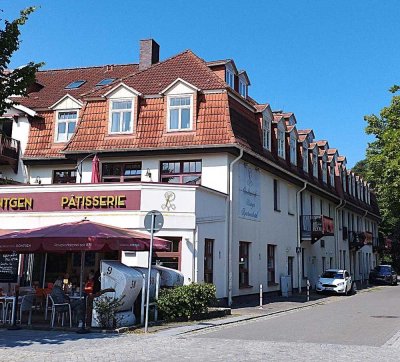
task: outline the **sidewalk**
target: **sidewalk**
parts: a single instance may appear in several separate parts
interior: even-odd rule
[[[258,318],[274,315],[304,308],[308,308],[341,299],[346,297],[340,295],[318,294],[314,291],[310,291],[310,299],[308,302],[306,294],[303,290],[303,294],[294,293],[288,297],[284,297],[276,295],[264,295],[262,309],[259,305],[259,299],[255,296],[249,300],[234,303],[231,310],[231,315],[223,318],[213,319],[189,323],[186,325],[165,325],[161,327],[156,326],[149,328],[149,332],[155,332],[159,335],[165,336],[178,335],[197,331],[208,328],[231,324]],[[374,286],[362,285],[357,282],[357,292],[361,293],[374,288]]]

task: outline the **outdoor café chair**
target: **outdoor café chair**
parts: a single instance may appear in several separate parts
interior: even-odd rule
[[[31,325],[32,315],[32,311],[34,307],[35,295],[36,294],[28,294],[23,296],[20,303],[19,304],[19,323],[22,324],[22,318],[23,312],[29,312],[28,323],[28,325]]]
[[[54,327],[54,322],[56,315],[57,314],[61,314],[61,321],[63,327],[64,325],[64,321],[65,315],[68,311],[69,315],[70,328],[72,328],[72,319],[71,306],[68,302],[62,303],[55,303],[51,295],[49,294],[48,296],[50,300],[52,305],[51,314],[51,326]]]

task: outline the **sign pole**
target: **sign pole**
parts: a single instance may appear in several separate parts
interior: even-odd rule
[[[153,212],[151,215],[151,232],[150,246],[148,262],[148,271],[146,297],[146,302],[145,323],[145,333],[148,333],[148,328],[149,308],[150,289],[151,269],[152,255],[153,243],[154,233],[155,215]]]

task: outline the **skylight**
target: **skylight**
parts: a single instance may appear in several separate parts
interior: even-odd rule
[[[98,86],[102,86],[107,85],[111,83],[116,79],[114,78],[107,78],[103,79],[95,85]]]
[[[66,89],[76,89],[83,85],[83,84],[87,82],[84,80],[76,80],[78,81],[74,81],[69,84],[64,88]]]

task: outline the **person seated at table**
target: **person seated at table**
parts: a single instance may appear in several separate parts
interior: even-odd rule
[[[84,289],[85,293],[89,294],[93,294],[94,280],[94,275],[93,271],[91,271],[88,276],[88,279],[85,284]]]
[[[84,299],[70,300],[69,296],[64,293],[63,288],[63,278],[60,277],[54,282],[52,290],[50,294],[53,299],[55,304],[69,303],[71,306],[71,310],[76,313],[79,324],[83,323],[84,317]]]

